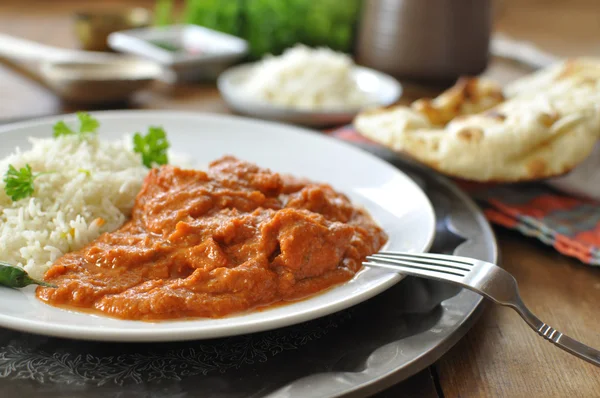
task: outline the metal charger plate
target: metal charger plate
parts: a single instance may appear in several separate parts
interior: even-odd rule
[[[362,304],[323,318],[282,329],[217,340],[174,343],[98,343],[46,337],[0,329],[0,397],[41,395],[45,397],[200,397],[231,398],[262,397],[313,397],[366,396],[382,390],[418,372],[434,362],[459,340],[473,324],[482,307],[482,298],[475,293],[438,282],[407,277],[396,286]],[[366,149],[391,162],[412,177],[426,192],[435,207],[437,222],[432,252],[452,253],[497,263],[499,253],[493,232],[478,207],[451,182],[382,148],[361,145]]]

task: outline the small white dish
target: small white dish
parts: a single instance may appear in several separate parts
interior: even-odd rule
[[[222,71],[245,56],[248,51],[248,45],[246,41],[238,37],[195,25],[169,25],[171,26],[142,28],[116,32],[109,35],[108,44],[112,49],[123,52],[133,54],[151,59],[172,70],[178,80],[186,80],[215,79]]]
[[[250,98],[244,91],[244,85],[257,64],[251,63],[231,67],[220,75],[217,82],[220,93],[228,105],[235,111],[239,113],[259,118],[301,125],[319,127],[349,123],[363,108],[307,110],[277,106],[260,100]],[[355,66],[353,70],[353,77],[361,90],[365,91],[371,101],[371,106],[388,106],[399,100],[402,93],[402,86],[397,80],[388,75],[369,68]]]
[[[103,139],[114,140],[149,126],[164,126],[173,150],[183,154],[189,154],[195,165],[201,166],[225,154],[230,154],[282,173],[287,173],[329,183],[336,189],[347,194],[354,203],[364,206],[388,234],[387,250],[426,252],[434,239],[435,216],[431,203],[416,183],[398,169],[368,153],[331,137],[297,127],[239,117],[168,111],[110,111],[92,113],[101,123],[99,134]],[[213,338],[249,333],[292,325],[336,312],[366,300],[394,285],[404,277],[399,274],[379,269],[365,268],[350,281],[310,298],[288,304],[217,319],[196,319],[155,322],[129,321],[65,310],[47,305],[35,298],[35,288],[16,289],[0,288],[0,326],[23,331],[46,335],[88,340],[119,341],[170,341]],[[53,124],[59,120],[72,121],[75,115],[66,115],[2,126],[0,130],[0,158],[7,156],[18,147],[25,150],[31,146],[27,137],[51,137]]]

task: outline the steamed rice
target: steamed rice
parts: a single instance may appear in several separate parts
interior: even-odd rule
[[[24,152],[19,151],[0,161],[0,172],[3,176],[11,163],[17,170],[29,163],[34,173],[53,172],[35,179],[33,196],[14,202],[4,193],[4,182],[0,182],[0,260],[23,267],[33,277],[40,278],[55,260],[67,252],[79,249],[105,232],[114,230],[121,226],[129,216],[136,196],[148,171],[142,164],[140,155],[132,151],[126,140],[115,142],[106,142],[94,137],[83,140],[75,136],[67,136],[56,139],[30,139],[33,148]]]
[[[308,110],[336,110],[360,108],[369,104],[372,100],[358,85],[353,75],[354,62],[348,55],[325,48],[310,48],[303,45],[296,45],[279,56],[267,56],[256,65],[244,86],[245,95],[253,99],[285,107]]]

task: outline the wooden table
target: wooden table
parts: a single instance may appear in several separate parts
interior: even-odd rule
[[[530,397],[587,397],[600,396],[600,370],[553,347],[535,334],[512,310],[490,305],[470,332],[433,366],[379,395],[383,397],[474,397],[479,396]],[[544,321],[573,337],[600,348],[600,317],[597,310],[600,297],[600,268],[593,268],[561,255],[535,240],[516,233],[497,229],[503,266],[517,278],[524,301]],[[597,41],[600,36],[600,3],[596,0],[506,0],[501,3],[496,16],[496,28],[516,38],[533,41],[544,49],[561,56],[584,55],[600,55],[600,46]],[[76,46],[69,13],[83,6],[84,1],[66,0],[45,1],[21,0],[4,0],[0,6],[0,32],[21,36],[49,44],[70,47]],[[40,85],[17,73],[10,67],[0,65],[0,119],[33,117],[73,111]],[[129,106],[133,108],[178,109],[224,113],[228,111],[213,85],[194,85],[171,87],[164,86],[139,94]],[[504,61],[494,60],[485,75],[504,82],[523,74],[527,70]],[[124,2],[108,0],[92,7],[106,7]],[[152,5],[153,1],[129,0],[129,4]],[[411,91],[408,96],[419,95]]]

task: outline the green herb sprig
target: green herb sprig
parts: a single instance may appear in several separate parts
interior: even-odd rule
[[[162,127],[150,127],[147,134],[143,135],[138,132],[133,136],[134,152],[142,154],[142,161],[145,166],[149,168],[152,168],[154,164],[163,165],[168,163],[167,149],[171,146],[167,139],[166,133]]]
[[[45,287],[50,287],[55,288],[58,286],[46,282],[34,279],[29,276],[26,271],[21,268],[11,265],[5,262],[0,261],[0,285],[13,288],[21,288],[32,284],[36,284]]]
[[[32,195],[35,189],[34,184],[34,180],[40,176],[46,174],[50,174],[54,172],[47,172],[33,173],[29,164],[27,164],[18,170],[12,165],[9,165],[7,172],[5,173],[4,180],[5,185],[4,189],[6,194],[14,201],[26,198]]]
[[[53,137],[56,138],[63,136],[67,136],[74,135],[84,138],[96,133],[100,125],[99,121],[87,113],[85,112],[78,112],[76,114],[80,124],[78,132],[74,130],[63,121],[57,122],[53,127]]]

